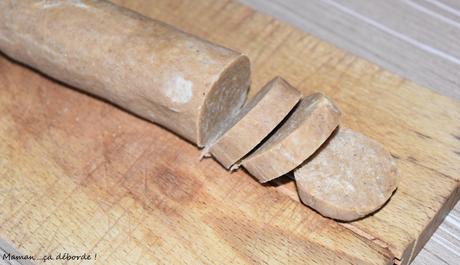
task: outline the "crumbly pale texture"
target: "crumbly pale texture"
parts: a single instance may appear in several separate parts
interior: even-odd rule
[[[283,120],[299,101],[302,96],[300,92],[280,77],[276,77],[267,84],[254,96],[250,102],[245,105],[229,125],[229,129],[224,133],[210,149],[211,154],[227,169],[249,152],[259,143]]]
[[[327,139],[338,125],[341,113],[331,100],[321,93],[316,93],[302,99],[292,114],[282,126],[258,149],[252,154],[242,161],[242,165],[254,176],[261,182],[266,182],[285,174],[297,167],[317,150]]]
[[[63,82],[110,101],[144,118],[159,124],[200,146],[205,146],[228,122],[229,118],[235,116],[245,101],[250,80],[250,69],[248,57],[236,52],[197,38],[163,23],[143,16],[105,1],[95,0],[59,0],[47,1],[25,0],[1,0],[0,5],[0,48],[3,53],[44,73]]]
[[[399,182],[399,175],[397,167],[389,152],[385,150],[381,144],[347,128],[339,128],[318,154],[294,172],[298,192],[302,202],[316,210],[325,216],[344,221],[351,221],[365,216],[377,210],[389,199]]]

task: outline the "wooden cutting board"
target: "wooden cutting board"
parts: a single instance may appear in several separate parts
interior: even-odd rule
[[[242,170],[230,174],[212,159],[198,160],[199,150],[189,143],[160,127],[143,120],[107,103],[67,87],[0,56],[0,227],[0,236],[9,240],[19,248],[22,253],[38,257],[65,252],[75,255],[89,253],[94,258],[81,264],[243,264],[247,263],[292,264],[406,264],[413,259],[448,212],[459,199],[460,159],[460,104],[392,74],[374,65],[232,1],[117,0],[118,3],[249,55],[253,65],[252,95],[266,82],[276,75],[282,76],[306,94],[315,91],[323,91],[335,100],[344,112],[344,124],[383,143],[398,161],[402,176],[400,187],[384,208],[371,216],[356,222],[340,223],[324,218],[298,201],[293,183],[286,178],[268,185],[261,185]]]

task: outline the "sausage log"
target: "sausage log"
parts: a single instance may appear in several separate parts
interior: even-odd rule
[[[99,0],[54,0],[50,1],[24,0],[1,0],[0,5],[0,50],[11,58],[31,66],[52,77],[77,88],[106,99],[144,118],[159,124],[200,146],[206,146],[221,133],[227,121],[237,113],[245,101],[250,80],[250,64],[246,56],[234,51],[200,39],[163,23],[146,17],[108,2]]]

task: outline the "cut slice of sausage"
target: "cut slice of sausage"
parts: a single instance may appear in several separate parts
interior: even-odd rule
[[[229,124],[230,128],[222,135],[210,149],[210,153],[227,169],[249,152],[258,144],[283,120],[299,101],[302,96],[300,92],[280,77],[276,77],[267,84],[254,96],[250,102],[246,104],[234,119]]]
[[[323,215],[332,218],[345,221],[351,221],[365,216],[377,210],[389,199],[399,182],[399,175],[397,167],[389,152],[384,149],[381,144],[347,128],[339,128],[338,130],[314,157],[310,159],[301,167],[294,171],[298,192],[302,202],[316,210]]]
[[[245,102],[250,80],[250,66],[248,58],[242,54],[198,38],[163,23],[144,16],[106,1],[92,0],[71,1],[63,0],[46,1],[24,0],[1,0],[0,5],[0,48],[3,53],[44,73],[58,80],[110,101],[148,120],[158,123],[201,147],[207,145],[239,110]]]
[[[321,93],[316,93],[302,99],[292,114],[280,128],[258,149],[252,154],[242,161],[242,165],[254,176],[261,182],[266,182],[285,174],[297,167],[318,149],[323,142],[327,139],[339,123],[341,112],[328,97]]]

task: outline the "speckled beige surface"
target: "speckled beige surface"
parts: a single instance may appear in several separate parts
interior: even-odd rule
[[[242,109],[229,126],[230,128],[217,141],[210,149],[211,154],[227,169],[249,152],[259,143],[285,118],[298,102],[301,98],[302,94],[283,79],[279,77],[275,77],[262,88]]]
[[[399,182],[399,175],[397,166],[390,154],[381,144],[363,135],[346,128],[340,127],[317,154],[294,172],[297,187],[301,201],[325,216],[344,221],[351,221],[365,216],[377,210],[389,199]]]
[[[280,128],[258,149],[252,154],[242,161],[242,165],[261,182],[266,182],[285,174],[292,170],[298,166],[317,150],[320,145],[328,138],[334,129],[338,126],[341,113],[331,100],[321,93],[315,93],[303,98],[292,114]]]
[[[0,47],[1,51],[19,61],[35,68],[52,77],[90,93],[106,99],[144,118],[159,124],[200,146],[205,146],[226,123],[229,117],[234,116],[245,101],[250,79],[249,59],[239,53],[197,38],[163,23],[104,1],[63,1],[4,0],[0,2]]]

